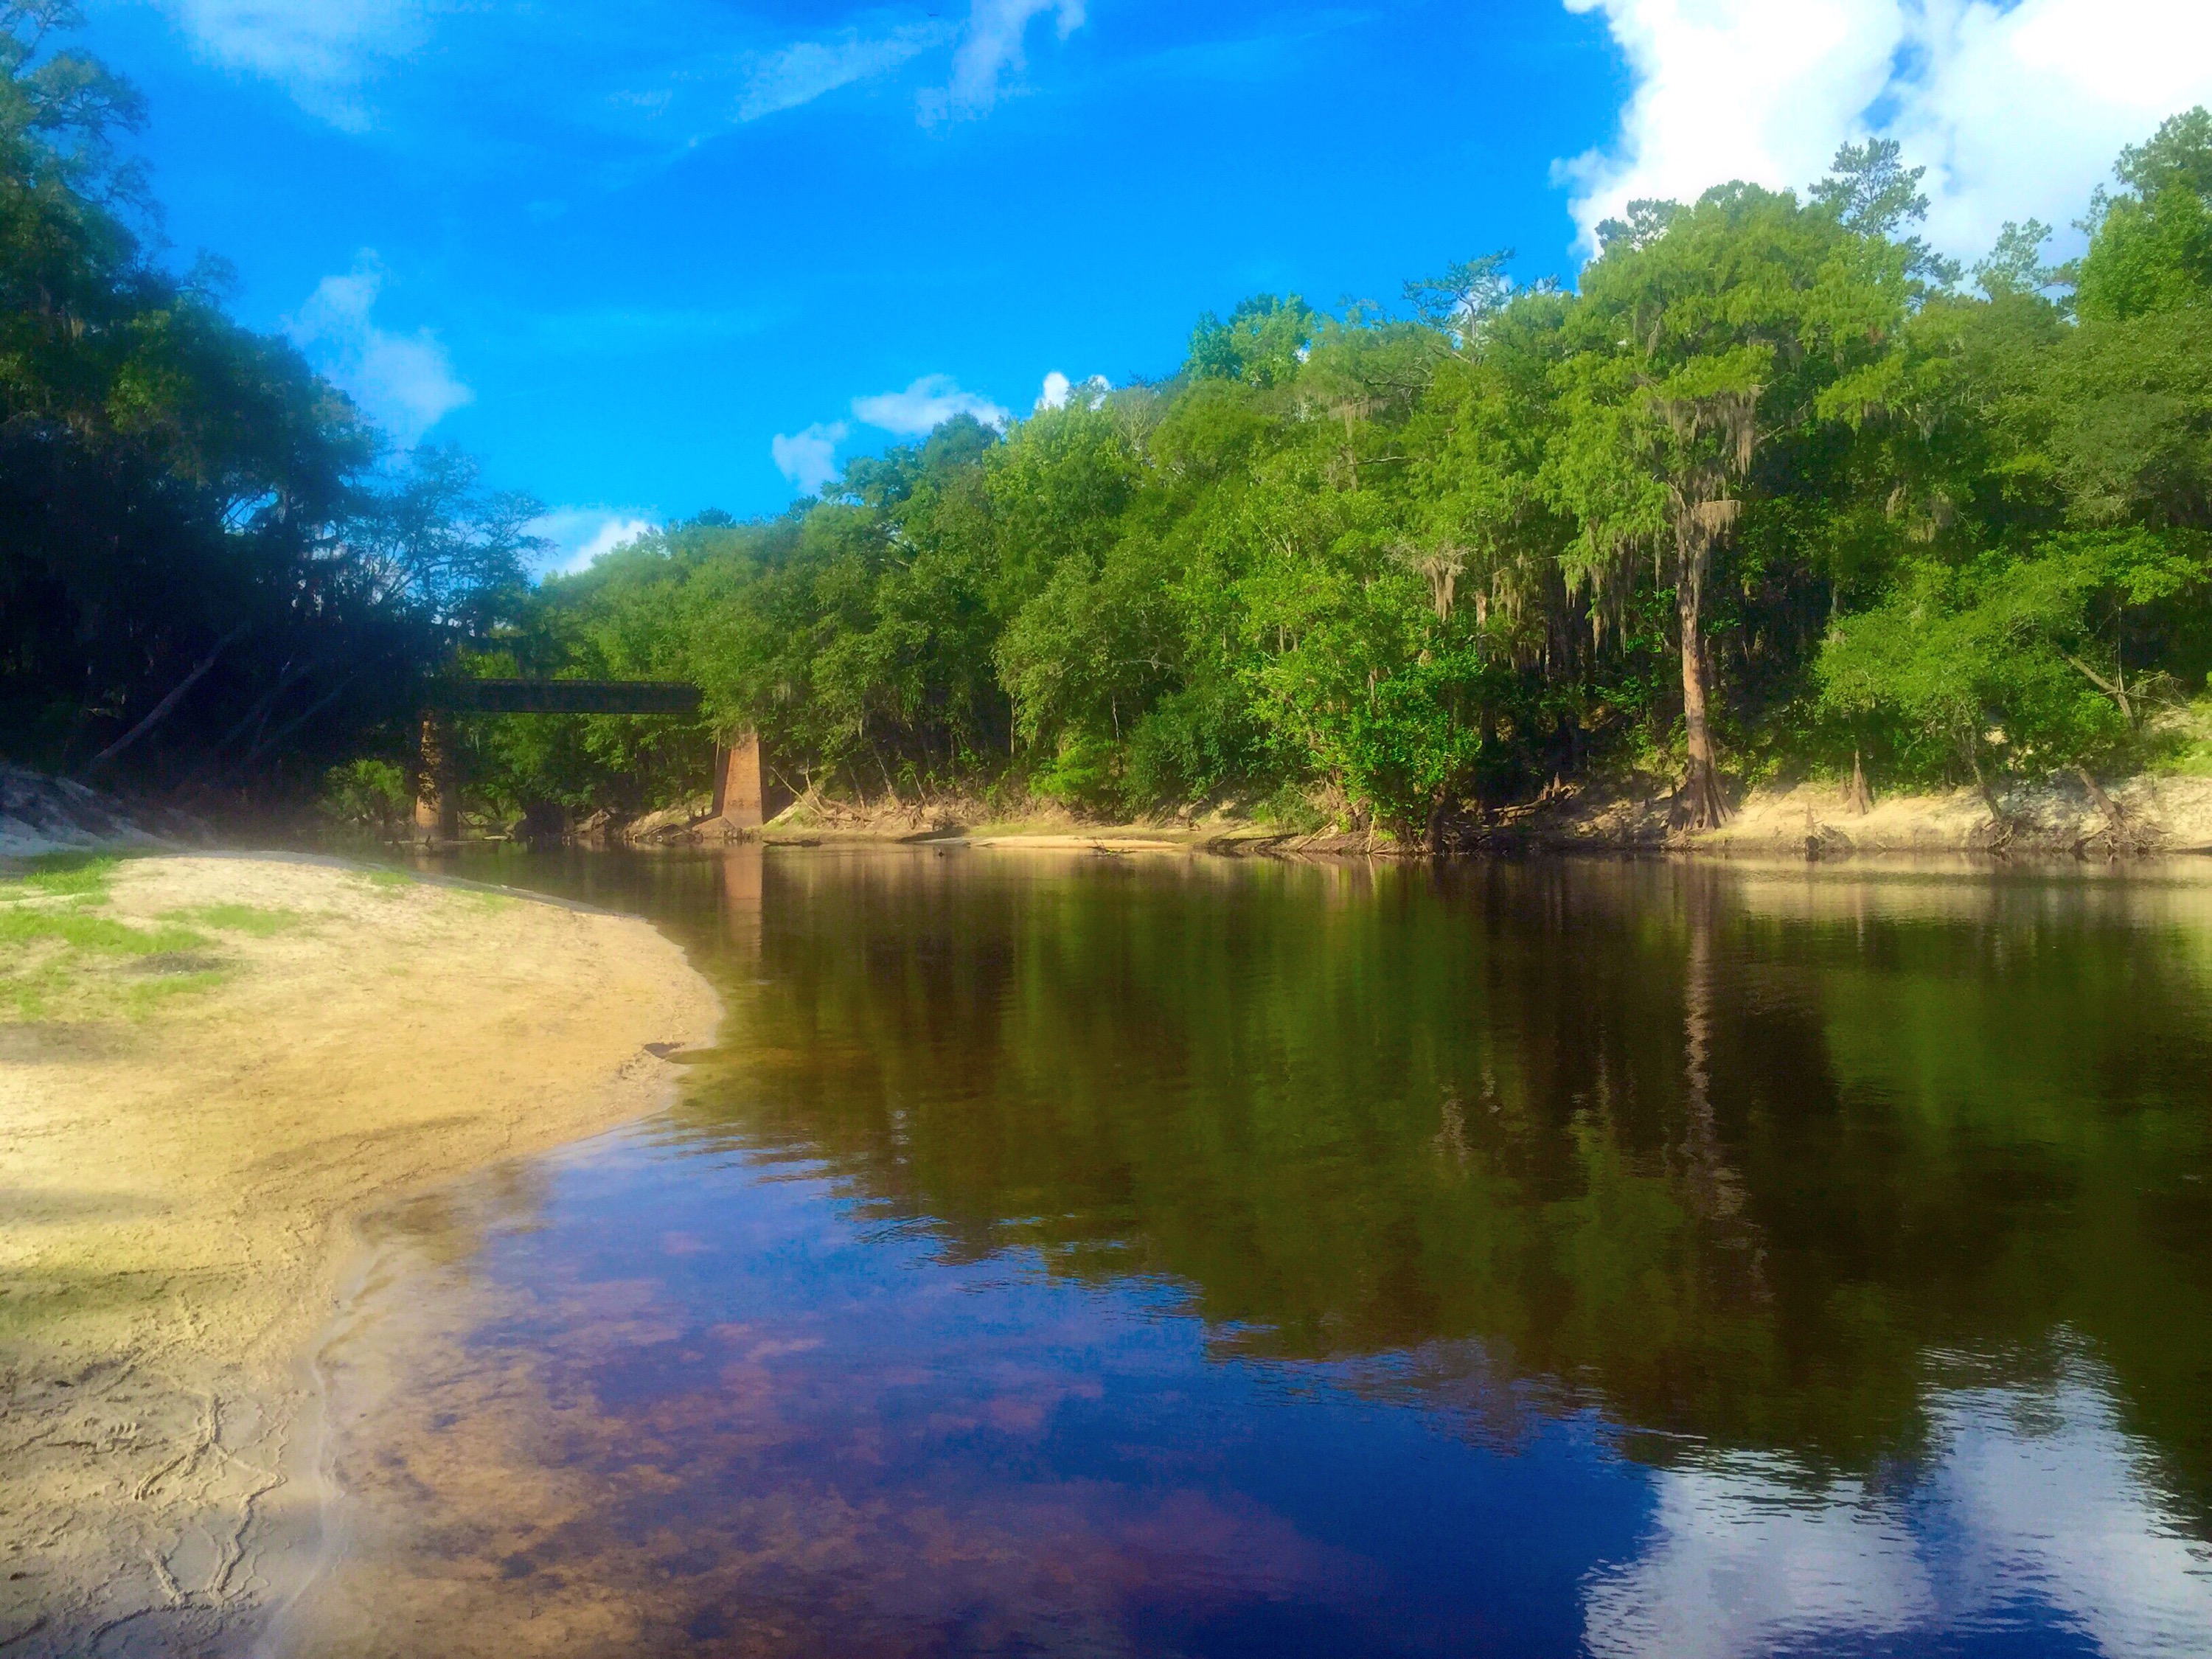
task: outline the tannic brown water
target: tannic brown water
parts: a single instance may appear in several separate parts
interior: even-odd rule
[[[721,858],[501,858],[466,872],[647,914],[685,942],[729,1003],[725,1034],[665,1116],[394,1210],[325,1353],[337,1500],[321,1576],[280,1633],[294,1654],[1139,1655],[2206,1655],[2212,1644],[2212,883],[2160,876],[1838,874],[1588,862],[1447,870],[972,851],[748,848]]]

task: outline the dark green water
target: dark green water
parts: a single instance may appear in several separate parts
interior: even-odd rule
[[[731,1009],[720,1049],[690,1065],[671,1115],[394,1217],[353,1336],[333,1350],[349,1522],[326,1585],[322,1649],[799,1654],[2212,1653],[2212,884],[2201,878],[1845,874],[1585,863],[1444,870],[972,852],[744,849],[715,859],[501,858],[466,872],[647,914],[685,943]]]

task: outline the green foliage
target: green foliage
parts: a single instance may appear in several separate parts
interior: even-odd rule
[[[417,679],[453,650],[509,617],[521,600],[536,502],[485,489],[468,459],[442,449],[398,455],[283,337],[253,334],[224,313],[227,272],[214,260],[181,274],[162,265],[142,169],[125,147],[144,114],[137,92],[94,59],[56,44],[81,19],[64,0],[0,4],[0,753],[38,766],[194,797],[310,793],[333,763],[404,744]]]
[[[1080,732],[1068,734],[1049,763],[1033,779],[1032,787],[1038,794],[1073,807],[1095,809],[1110,806],[1119,796],[1116,749],[1108,741],[1095,736]]]
[[[325,775],[320,800],[324,811],[337,822],[387,830],[409,812],[413,797],[410,781],[398,765],[374,758],[358,758],[332,769]]]
[[[2090,216],[2091,244],[2077,271],[2076,304],[2083,319],[2115,321],[2188,307],[2202,307],[2212,292],[2212,114],[2201,106],[2168,119],[2148,143],[2124,149],[2117,171],[2125,188],[2117,195],[2099,194]]]
[[[1506,270],[1515,254],[1509,249],[1452,264],[1436,277],[1407,280],[1404,295],[1422,319],[1432,327],[1445,331],[1462,348],[1476,341],[1486,322],[1503,308],[1512,295],[1513,283]]]
[[[1316,316],[1297,295],[1284,298],[1271,294],[1255,296],[1238,304],[1225,324],[1210,311],[1202,315],[1191,337],[1187,372],[1192,378],[1239,380],[1261,389],[1286,386],[1296,379],[1303,353],[1310,343]]]
[[[2166,739],[2154,763],[2155,769],[2179,776],[2212,776],[2212,697],[2203,697],[2186,708],[2175,711],[2160,735]]]
[[[1905,234],[1906,228],[1925,217],[1929,204],[1919,186],[1925,167],[1903,167],[1900,144],[1895,140],[1872,139],[1840,145],[1827,176],[1808,192],[1813,205],[1860,236],[1887,240],[1906,253],[1905,268],[1915,277],[1942,288],[1956,283],[1960,272],[1955,263],[1934,253],[1921,238]]]
[[[1634,203],[1571,289],[1510,278],[1504,253],[1463,260],[1406,286],[1409,315],[1265,295],[1199,322],[1178,376],[1085,395],[994,431],[963,416],[918,443],[855,462],[821,497],[749,525],[714,514],[658,532],[470,626],[474,672],[690,678],[707,695],[702,721],[477,721],[465,733],[465,771],[482,805],[645,808],[702,789],[713,737],[754,727],[788,781],[875,798],[960,785],[1013,811],[1025,791],[1097,813],[1171,813],[1235,803],[1420,839],[1581,768],[1688,769],[1698,816],[1725,811],[1722,781],[1867,758],[1882,782],[2146,763],[2160,754],[2163,714],[2199,691],[2212,656],[2203,536],[2212,530],[2212,307],[2197,302],[2191,228],[2212,170],[2206,118],[2192,112],[2126,155],[2078,271],[2043,264],[2045,226],[2009,225],[1965,293],[1957,270],[1909,233],[1926,205],[1917,175],[1886,140],[1847,146],[1806,196],[1728,183],[1690,204]],[[504,593],[489,566],[470,591]]]
[[[1884,738],[1910,775],[1972,779],[1986,786],[2001,775],[2037,776],[2063,768],[2107,769],[2139,760],[2148,717],[2172,697],[2171,675],[2143,667],[2142,641],[2193,625],[2212,567],[2212,550],[2201,535],[2134,532],[2056,536],[2022,557],[1993,551],[1956,568],[1931,562],[1913,564],[1880,606],[1837,620],[1816,665],[1824,709],[1844,725]]]
[[[1406,314],[1264,294],[1198,323],[1174,379],[1085,393],[998,430],[962,416],[918,442],[855,461],[823,495],[752,524],[708,512],[533,587],[536,502],[490,488],[467,457],[436,447],[397,456],[290,344],[232,321],[214,265],[179,275],[155,258],[143,179],[125,147],[143,112],[129,84],[55,40],[76,17],[64,0],[0,5],[0,744],[11,757],[200,797],[318,790],[331,817],[392,833],[408,811],[413,717],[425,673],[686,679],[705,695],[700,719],[465,718],[452,759],[477,816],[645,810],[706,792],[716,738],[755,728],[787,783],[905,799],[950,783],[1126,814],[1326,799],[1346,824],[1435,837],[1452,818],[1588,765],[1684,766],[1699,821],[1725,814],[1723,781],[1869,752],[1896,777],[2008,776],[2153,762],[2212,660],[2203,549],[2212,513],[2212,113],[2187,111],[2119,156],[2114,190],[2089,204],[2087,254],[2063,271],[2042,263],[2046,226],[2008,223],[1967,291],[1914,231],[1927,198],[1892,141],[1846,144],[1804,196],[1727,182],[1691,203],[1632,202],[1575,284],[1516,282],[1498,252],[1405,285]]]
[[[1991,253],[1972,268],[1977,285],[1990,301],[2038,293],[2061,282],[2064,273],[2041,262],[2041,249],[2051,234],[2051,227],[2032,218],[2024,222],[2005,222]]]

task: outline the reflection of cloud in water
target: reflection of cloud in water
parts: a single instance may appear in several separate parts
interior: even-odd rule
[[[1990,1627],[2032,1608],[2057,1618],[2108,1655],[2197,1654],[2212,1625],[2212,1549],[2192,1539],[2148,1474],[2146,1451],[2118,1423],[2108,1390],[2090,1366],[2075,1360],[2050,1389],[1942,1389],[1930,1401],[1931,1454],[1925,1476],[1898,1493],[1877,1493],[1859,1480],[1814,1478],[1785,1459],[1763,1455],[1720,1455],[1657,1474],[1655,1528],[1640,1558],[1595,1575],[1585,1596],[1585,1635],[1593,1654],[1727,1659],[1820,1638],[1886,1637],[1922,1628]]]
[[[2018,1396],[1990,1389],[1945,1395],[1936,1421],[1947,1452],[1932,1475],[1928,1497],[1933,1513],[1958,1530],[1951,1556],[1957,1583],[1946,1590],[1967,1609],[1980,1610],[2027,1589],[2112,1654],[2201,1653],[2212,1632],[2212,1549],[2190,1538],[2172,1508],[2148,1479],[2146,1452],[2117,1422],[2108,1394],[2079,1366],[2038,1407],[2037,1419],[2023,1422]]]
[[[1936,1608],[1929,1576],[1903,1516],[1853,1480],[1808,1487],[1778,1456],[1739,1455],[1658,1474],[1655,1537],[1635,1564],[1599,1576],[1586,1597],[1586,1636],[1594,1653],[1705,1659],[1768,1651],[1788,1637],[1834,1630],[1891,1635],[1924,1621]]]

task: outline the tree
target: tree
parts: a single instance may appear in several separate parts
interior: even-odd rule
[[[391,484],[368,499],[368,510],[349,531],[351,550],[370,572],[380,597],[409,599],[425,607],[432,620],[464,639],[484,639],[497,622],[514,613],[529,576],[529,560],[550,549],[551,543],[528,528],[545,513],[542,503],[522,493],[485,490],[479,464],[450,446],[417,447]]]
[[[2212,294],[2212,112],[2200,106],[2167,119],[2148,143],[2124,149],[2116,170],[2124,187],[2116,196],[2099,191],[2085,222],[2091,243],[2075,274],[2077,307],[2084,319],[2118,322],[2152,313],[2203,304]]]
[[[850,466],[825,497],[747,525],[704,516],[532,592],[514,586],[495,537],[468,544],[473,485],[428,515],[460,540],[475,649],[535,672],[688,676],[706,688],[711,726],[757,726],[799,781],[871,794],[942,786],[1033,787],[1093,810],[1141,812],[1232,801],[1306,824],[1318,811],[1431,843],[1450,841],[1453,814],[1519,799],[1558,775],[1674,758],[1691,822],[1723,818],[1720,755],[1742,779],[1865,761],[1906,780],[1982,775],[1996,798],[2011,780],[2148,761],[2212,663],[2212,590],[2200,568],[2212,517],[2212,309],[2162,276],[2136,301],[2070,318],[2038,223],[2008,226],[1966,292],[1911,234],[1924,197],[1894,143],[1846,145],[1807,198],[1726,185],[1692,204],[1640,202],[1608,226],[1577,292],[1506,282],[1502,253],[1407,285],[1411,316],[1264,296],[1198,325],[1184,372],[988,428],[966,420]],[[549,739],[538,760],[567,799],[631,806],[693,775],[703,728],[661,750],[610,722]],[[2172,190],[2198,191],[2201,124],[2183,119],[2124,160],[2120,184],[2154,219]],[[224,453],[216,424],[154,398],[143,441],[167,457]],[[2148,271],[2125,210],[2112,208],[2090,261]],[[174,653],[149,690],[192,666]]]
[[[1652,557],[1675,598],[1687,763],[1684,785],[1692,823],[1703,828],[1724,822],[1729,811],[1719,780],[1710,707],[1711,680],[1705,629],[1712,556],[1737,526],[1763,443],[1776,434],[1820,421],[1824,398],[1886,352],[1905,314],[1907,249],[1846,227],[1832,211],[1803,209],[1792,196],[1735,184],[1714,190],[1646,240],[1619,240],[1584,272],[1582,299],[1567,325],[1574,352],[1559,368],[1565,422],[1547,463],[1554,498],[1580,526],[1563,560],[1571,585],[1606,592],[1644,557]]]
[[[1316,318],[1310,307],[1297,295],[1261,295],[1242,301],[1224,324],[1211,311],[1202,315],[1191,337],[1185,372],[1193,378],[1240,380],[1263,390],[1288,383],[1296,375],[1302,354],[1310,342]]]
[[[143,168],[125,146],[143,116],[135,88],[58,38],[80,20],[66,0],[0,0],[0,744],[13,758],[197,797],[304,786],[365,747],[397,747],[414,707],[416,683],[459,635],[484,632],[517,601],[534,503],[485,494],[462,458],[425,454],[394,484],[378,471],[382,440],[285,339],[251,333],[224,313],[225,270],[206,257],[181,275],[165,265]]]
[[[1919,186],[1926,168],[1903,167],[1899,141],[1871,137],[1861,143],[1842,143],[1832,161],[1830,173],[1809,190],[1810,204],[1860,236],[1893,240],[1907,252],[1907,272],[1937,287],[1950,287],[1960,276],[1959,264],[1934,252],[1922,237],[1906,234],[1907,228],[1925,218],[1929,203]]]
[[[1977,285],[1987,298],[1996,301],[2016,295],[2037,294],[2060,283],[2064,272],[2041,261],[2041,249],[2052,233],[2051,227],[2033,217],[2022,223],[2006,220],[1990,254],[1972,268]]]
[[[1817,669],[1823,705],[1844,720],[1885,725],[1902,769],[1923,779],[1962,772],[1976,783],[1999,818],[2004,815],[1996,785],[2001,779],[2110,766],[2133,757],[2151,714],[2174,694],[2171,678],[2146,666],[2148,641],[2193,624],[2188,612],[2212,578],[2212,543],[2199,534],[2135,531],[2056,536],[2023,558],[1993,550],[1961,566],[1916,561],[1878,606],[1838,618],[1821,649]]]
[[[1403,295],[1429,327],[1449,339],[1455,349],[1464,351],[1474,347],[1484,323],[1508,303],[1515,288],[1504,268],[1516,255],[1510,248],[1455,264],[1436,276],[1407,281]]]

